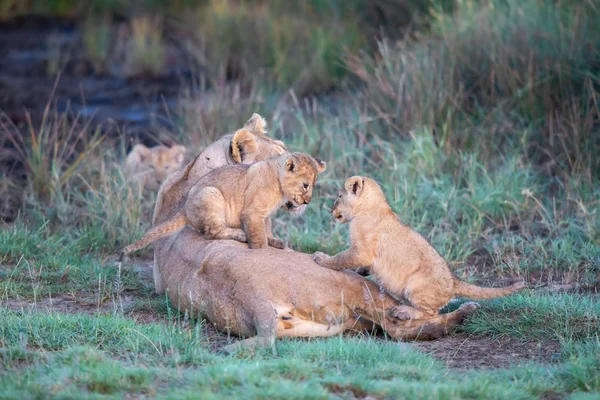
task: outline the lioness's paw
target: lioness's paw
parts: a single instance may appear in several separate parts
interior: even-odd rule
[[[328,255],[324,253],[318,251],[314,253],[313,252],[312,258],[316,263],[322,266],[324,266],[331,257]]]
[[[399,305],[401,306],[395,306],[391,308],[388,312],[389,316],[403,321],[414,319],[414,310],[412,310],[408,307],[404,305]]]

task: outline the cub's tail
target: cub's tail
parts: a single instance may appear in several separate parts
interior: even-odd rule
[[[527,287],[526,282],[518,282],[507,287],[499,288],[491,288],[481,287],[467,283],[454,278],[455,295],[465,297],[476,300],[490,299],[504,296],[523,289]]]
[[[119,261],[122,262],[126,255],[137,250],[141,249],[156,240],[168,236],[182,228],[189,222],[183,213],[184,212],[179,212],[172,218],[153,228],[149,231],[139,240],[123,249],[120,254]]]

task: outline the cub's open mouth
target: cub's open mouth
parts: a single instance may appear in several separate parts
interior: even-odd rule
[[[294,202],[290,201],[288,201],[284,204],[284,208],[289,212],[296,213],[300,213],[304,211],[306,207],[306,205],[299,205]]]

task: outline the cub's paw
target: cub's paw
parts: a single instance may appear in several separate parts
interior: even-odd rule
[[[270,238],[268,240],[268,245],[271,247],[283,250],[287,248],[286,243],[280,239]]]
[[[327,263],[331,257],[328,255],[324,253],[318,251],[312,254],[312,256],[313,261],[314,261],[318,264],[325,267],[327,266]]]

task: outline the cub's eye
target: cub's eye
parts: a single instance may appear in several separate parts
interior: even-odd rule
[[[303,185],[304,189],[308,189],[309,185],[308,183],[304,183]]]

